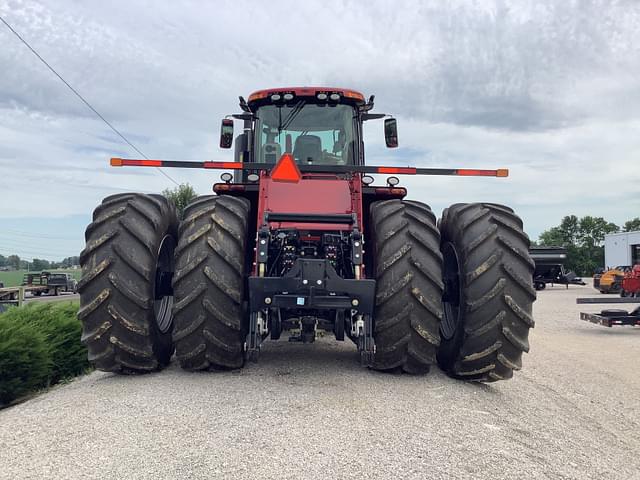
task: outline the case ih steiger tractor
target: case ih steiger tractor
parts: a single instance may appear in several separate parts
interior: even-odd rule
[[[151,372],[168,364],[174,351],[181,366],[188,370],[234,369],[242,367],[246,360],[257,361],[262,342],[288,332],[290,340],[312,343],[318,331],[332,332],[337,340],[348,338],[356,344],[362,364],[377,370],[424,373],[436,362],[452,377],[481,381],[507,380],[521,365],[522,353],[528,351],[528,331],[533,326],[532,303],[537,295],[531,282],[534,265],[528,253],[529,241],[519,217],[508,207],[491,203],[455,204],[446,209],[438,223],[428,204],[404,199],[407,192],[393,175],[382,185],[374,185],[370,174],[409,175],[507,176],[508,171],[368,166],[364,162],[363,122],[383,118],[385,114],[371,113],[375,100],[352,90],[314,87],[261,90],[240,101],[241,112],[223,119],[220,147],[232,147],[234,119],[243,122],[243,132],[236,137],[234,162],[111,159],[112,166],[180,167],[228,170],[213,187],[214,195],[200,196],[186,208],[179,224],[174,206],[162,196],[132,193],[109,196],[98,206],[86,231],[86,247],[82,253],[81,308],[79,313],[90,360],[99,370],[127,373]],[[396,120],[385,118],[384,129],[387,147],[397,147]]]

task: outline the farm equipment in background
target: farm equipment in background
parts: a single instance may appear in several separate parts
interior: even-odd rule
[[[20,287],[5,287],[1,281],[0,283],[0,313],[3,313],[8,307],[13,306],[19,306],[23,303],[24,299],[24,290]]]
[[[618,326],[640,326],[640,305],[631,311],[616,308],[612,309],[606,309],[596,314],[583,312],[580,313],[580,319],[586,321],[607,327]],[[576,304],[640,304],[640,297],[630,298],[580,298],[576,299]]]
[[[24,274],[22,285],[25,287],[25,291],[31,292],[35,296],[47,295],[52,293],[57,296],[61,292],[67,292],[76,293],[77,286],[77,282],[70,273],[60,273],[43,271],[38,273],[32,272]]]
[[[509,379],[521,366],[522,353],[529,350],[528,333],[534,325],[531,306],[537,295],[532,284],[534,264],[529,255],[529,239],[518,216],[509,207],[491,203],[456,203],[445,209],[439,222],[427,204],[405,199],[407,192],[395,175],[440,175],[506,177],[508,170],[448,169],[364,165],[363,122],[389,117],[381,113],[371,113],[375,100],[352,90],[317,87],[266,89],[240,99],[241,111],[222,120],[220,147],[232,147],[234,119],[244,122],[242,133],[235,138],[235,161],[188,161],[111,158],[111,166],[174,167],[230,170],[212,187],[215,194],[198,197],[186,209],[179,225],[174,205],[160,195],[129,193],[108,196],[94,211],[92,223],[86,228],[86,246],[80,257],[83,277],[79,283],[83,339],[95,368],[122,373],[141,373],[167,366],[175,349],[178,362],[186,370],[211,370],[241,368],[247,360],[256,361],[263,342],[289,332],[291,340],[312,343],[319,331],[332,332],[337,340],[351,339],[357,347],[362,365],[379,370],[424,373],[436,362],[452,377],[481,381]],[[398,146],[396,119],[384,119],[386,147]],[[371,174],[389,175],[385,183],[375,185]]]
[[[633,266],[633,267],[630,271],[626,272],[623,278],[620,293],[620,297],[640,297],[640,264],[638,264]]]
[[[604,273],[615,272],[624,272],[623,275],[615,274],[616,277],[621,277],[614,280],[620,284],[618,290],[620,293],[620,298],[577,298],[577,304],[599,304],[603,303],[612,304],[627,304],[640,303],[640,265],[634,265],[633,268],[625,267],[617,267]],[[581,312],[579,317],[583,320],[609,327],[618,325],[640,326],[640,306],[631,311],[619,309],[606,309],[597,314]],[[603,293],[614,293],[610,291],[602,292]]]
[[[593,276],[593,286],[595,289],[599,289],[600,281],[601,276],[602,278],[602,274],[606,271],[603,267],[599,267],[595,269]]]
[[[587,284],[572,271],[565,271],[564,266],[567,256],[567,252],[564,247],[548,246],[535,246],[530,248],[529,252],[535,264],[535,269],[533,275],[533,282],[536,290],[542,290],[546,288],[546,284],[559,284],[567,286],[571,284],[583,286]]]
[[[615,294],[620,293],[622,286],[622,282],[626,273],[630,270],[631,266],[616,266],[616,267],[607,269],[601,274],[596,283],[594,278],[594,287],[603,294],[607,294],[611,293]]]

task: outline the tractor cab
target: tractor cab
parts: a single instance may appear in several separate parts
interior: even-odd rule
[[[283,153],[291,153],[297,163],[333,165],[355,164],[356,117],[353,105],[333,103],[309,103],[303,98],[294,103],[280,102],[259,107],[256,113],[254,147],[255,157],[259,163],[276,163]]]
[[[265,164],[274,164],[285,154],[291,154],[296,163],[304,165],[362,165],[364,161],[362,134],[362,121],[381,118],[388,115],[367,113],[373,108],[373,95],[367,102],[361,93],[350,90],[318,88],[302,88],[263,90],[251,93],[248,103],[240,96],[240,106],[244,113],[229,116],[244,121],[243,132],[236,139],[235,161]],[[385,122],[385,134],[388,147],[397,147],[397,131],[395,118],[387,118]],[[220,146],[224,148],[231,148],[233,121],[225,117],[222,125]]]

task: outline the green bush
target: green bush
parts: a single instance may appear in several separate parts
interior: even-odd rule
[[[23,383],[29,386],[27,390],[19,390],[13,395],[14,399],[34,388],[53,384],[82,373],[89,368],[86,348],[80,343],[81,325],[77,318],[78,304],[66,303],[55,303],[34,304],[19,308],[13,308],[0,316],[0,338],[6,338],[7,347],[0,340],[0,358],[14,358],[10,361],[6,360],[8,366],[12,363],[24,366],[21,374],[12,383],[4,382],[13,374],[8,370],[4,370],[0,360],[0,391],[4,391],[6,383],[8,390],[15,390],[19,378],[23,379]],[[28,353],[20,355],[15,352],[18,344]],[[41,347],[44,353],[38,358],[32,351]],[[24,372],[28,372],[31,368],[33,378],[26,378]],[[44,383],[40,377],[45,368],[47,372]],[[6,403],[11,395],[7,395],[1,402]],[[35,365],[35,357],[39,359],[39,365]]]
[[[45,335],[32,324],[17,322],[7,314],[0,315],[0,405],[8,403],[17,398],[46,385],[51,374],[51,358]]]
[[[51,303],[29,306],[25,309],[27,317],[26,321],[38,328],[45,334],[52,361],[52,371],[50,383],[54,384],[66,378],[75,376],[85,371],[89,367],[86,348],[80,343],[81,333],[81,322],[77,319],[78,305],[73,303]]]

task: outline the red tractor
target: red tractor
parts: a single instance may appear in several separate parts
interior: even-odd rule
[[[369,174],[410,175],[507,176],[508,171],[367,166],[364,160],[363,123],[389,116],[371,112],[375,99],[347,89],[312,87],[261,90],[239,100],[242,113],[231,115],[222,121],[220,147],[232,147],[234,119],[243,122],[242,133],[236,137],[234,162],[111,159],[112,166],[178,167],[233,170],[212,187],[215,194],[199,197],[185,209],[180,223],[173,205],[162,196],[133,193],[108,196],[96,210],[86,232],[87,245],[80,256],[82,267],[80,319],[91,362],[99,369],[129,374],[155,370],[168,364],[174,351],[181,366],[188,370],[235,369],[257,359],[262,343],[288,332],[291,340],[312,343],[318,331],[333,332],[337,340],[348,338],[356,344],[362,364],[377,370],[424,373],[436,362],[452,377],[481,381],[507,380],[521,365],[522,353],[529,350],[528,333],[533,324],[532,303],[537,296],[532,283],[534,264],[528,253],[529,241],[519,217],[509,207],[491,203],[454,204],[445,210],[439,222],[427,204],[404,199],[407,193],[394,175],[378,186]],[[387,147],[398,146],[396,119],[385,118],[384,130]]]
[[[638,264],[633,266],[633,268],[625,274],[622,280],[620,296],[623,297],[640,297],[640,264]]]

